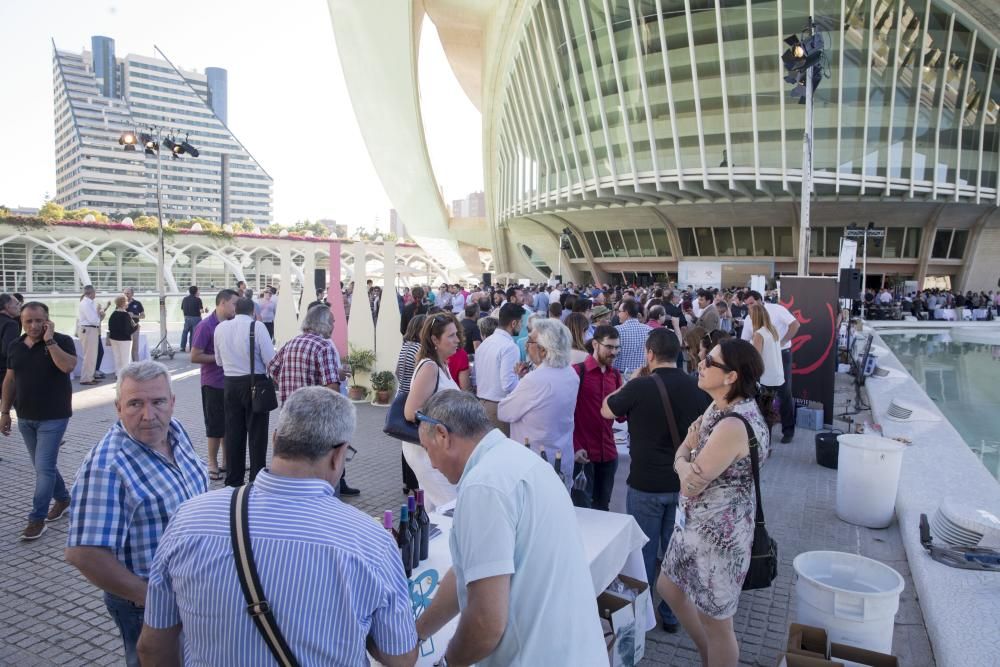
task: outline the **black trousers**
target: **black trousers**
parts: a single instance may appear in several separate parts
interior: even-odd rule
[[[226,377],[224,386],[225,424],[224,445],[228,467],[225,480],[226,486],[240,487],[245,483],[246,463],[246,453],[249,445],[250,471],[248,480],[253,481],[259,471],[265,467],[268,439],[269,414],[257,414],[252,411],[250,388],[250,375],[235,377]],[[256,375],[257,379],[264,379],[264,375]]]
[[[605,462],[589,462],[582,465],[587,477],[587,486],[584,492],[574,490],[571,495],[575,506],[604,511],[608,511],[618,464],[618,458]],[[574,466],[574,478],[579,472],[581,464],[577,463]]]
[[[401,455],[402,463],[402,470],[403,484],[407,489],[414,490],[420,487],[419,483],[415,474],[406,461],[405,453]]]
[[[796,411],[792,391],[792,357],[790,348],[781,351],[785,382],[778,390],[778,395],[780,399],[780,411],[783,435],[789,435],[794,434],[795,428]]]

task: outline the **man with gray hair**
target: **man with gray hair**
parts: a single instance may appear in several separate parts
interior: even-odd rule
[[[444,654],[446,664],[491,666],[524,665],[607,665],[607,654],[600,627],[591,574],[586,560],[576,517],[568,494],[549,464],[493,427],[483,406],[468,392],[447,390],[434,394],[417,416],[420,439],[434,467],[459,488],[449,542],[453,565],[441,582],[431,605],[417,620],[417,632],[422,641],[429,638],[460,613],[457,629]]]
[[[346,373],[339,368],[337,351],[331,339],[335,321],[332,311],[323,305],[309,307],[301,325],[302,333],[283,345],[268,365],[268,373],[276,382],[280,401],[284,403],[290,395],[301,387],[318,385],[339,393],[342,379],[346,379]],[[345,496],[357,496],[360,491],[347,485],[343,478],[339,484],[339,494]]]
[[[150,571],[161,536],[170,518],[183,502],[208,490],[207,468],[195,452],[184,426],[172,417],[175,399],[166,366],[154,361],[133,362],[118,374],[115,405],[119,419],[84,459],[71,491],[70,520],[65,558],[92,583],[104,591],[104,601],[122,636],[127,666],[139,666],[136,645],[141,628]]]
[[[253,553],[262,599],[267,600],[289,652],[300,665],[368,665],[367,649],[383,666],[413,666],[416,659],[416,635],[408,585],[393,537],[365,514],[337,500],[333,490],[354,450],[347,443],[354,437],[356,409],[344,396],[315,385],[294,391],[282,407],[274,440],[271,465],[251,482],[246,513],[249,536],[248,552]],[[145,665],[180,665],[182,655],[189,664],[242,667],[272,666],[276,661],[248,609],[237,574],[230,530],[235,489],[225,488],[195,498],[179,507],[162,538],[149,581],[149,597],[139,650]]]

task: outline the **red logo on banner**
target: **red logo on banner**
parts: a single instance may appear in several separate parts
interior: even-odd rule
[[[826,302],[825,308],[829,321],[829,336],[823,349],[817,350],[811,334],[803,333],[794,337],[792,341],[791,349],[793,356],[793,375],[808,375],[824,364],[831,354],[836,337],[836,324],[833,306]],[[780,303],[791,312],[801,326],[812,323],[814,318],[806,318],[801,309],[794,308],[795,299],[793,295],[787,302]],[[821,333],[827,334],[825,325]],[[807,356],[803,360],[803,355]]]

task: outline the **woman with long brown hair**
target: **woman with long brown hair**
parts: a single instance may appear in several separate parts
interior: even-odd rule
[[[569,353],[570,365],[581,363],[593,352],[588,351],[585,339],[590,326],[587,316],[582,313],[571,313],[566,319],[565,324],[569,330],[571,335],[571,348]]]
[[[421,410],[434,393],[448,389],[459,389],[448,370],[448,360],[460,347],[459,326],[457,320],[451,313],[438,313],[426,317],[420,336],[420,349],[417,356],[417,365],[410,384],[410,390],[404,408],[404,415],[409,422],[416,422],[416,412]],[[452,500],[457,496],[456,487],[431,465],[430,459],[421,445],[403,442],[402,449],[407,462],[415,474],[420,485],[424,492],[429,511]]]
[[[773,325],[766,309],[762,304],[756,303],[749,307],[749,317],[752,327],[752,344],[762,357],[764,365],[764,370],[760,380],[761,384],[773,392],[777,390],[784,382],[784,374],[781,353],[780,337],[776,329]]]
[[[769,429],[755,399],[763,365],[760,355],[747,341],[729,337],[713,347],[699,365],[698,386],[714,400],[707,410],[690,428],[687,436],[676,452],[674,466],[681,484],[676,522],[656,586],[698,648],[703,664],[721,667],[737,667],[739,650],[732,619],[736,612],[744,580],[750,565],[756,503],[747,423],[760,447],[760,461],[766,459],[769,442]]]

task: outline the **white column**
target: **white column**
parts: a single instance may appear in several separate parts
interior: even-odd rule
[[[394,371],[403,340],[399,329],[401,320],[396,293],[396,267],[395,254],[396,248],[394,242],[385,242],[384,247],[384,265],[383,269],[384,283],[378,319],[375,329],[376,370]]]
[[[308,304],[315,300],[316,289],[315,282],[315,254],[318,244],[311,243],[303,244],[303,253],[304,259],[302,267],[302,280],[303,290],[301,300],[302,308],[307,308]],[[304,312],[299,315],[304,317]]]
[[[291,249],[286,242],[280,242],[280,288],[275,316],[275,336],[276,342],[279,346],[297,335],[297,320],[294,294],[291,283]]]
[[[353,276],[354,290],[351,301],[348,328],[348,348],[373,350],[375,346],[375,330],[366,289],[366,254],[367,248],[364,242],[359,242],[352,245],[355,253]],[[368,373],[355,374],[352,384],[368,386]]]

